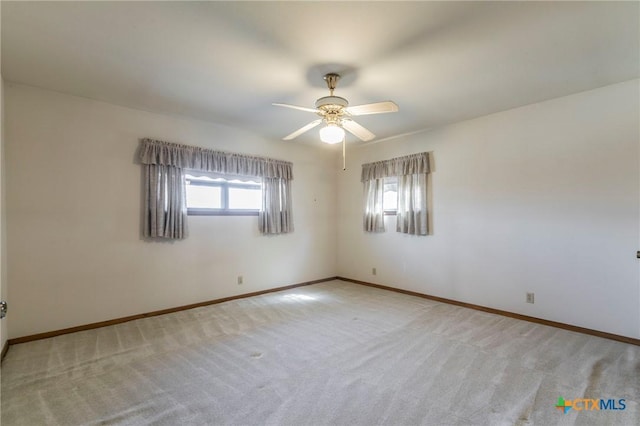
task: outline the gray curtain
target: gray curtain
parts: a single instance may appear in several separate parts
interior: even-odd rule
[[[430,172],[429,159],[429,155],[427,152],[419,153],[371,163],[363,164],[362,167],[361,181],[364,182],[368,180],[388,177],[399,176],[410,174],[427,174]]]
[[[383,180],[388,177],[398,177],[398,188],[397,231],[415,235],[427,235],[427,175],[430,171],[428,152],[424,152],[371,163],[363,164],[361,178],[364,185],[365,198],[364,217],[364,229],[368,232],[379,232],[384,231],[384,215],[382,203],[384,187]]]
[[[149,238],[184,239],[187,235],[187,213],[185,191],[185,179],[181,168],[163,165],[144,164],[144,186],[145,190],[143,236]]]
[[[293,226],[290,180],[275,178],[262,178],[262,207],[259,216],[259,229],[262,234],[277,234],[293,232]]]
[[[384,222],[383,199],[384,190],[383,179],[372,179],[364,181],[364,230],[367,232],[384,232]]]
[[[186,212],[186,188],[183,170],[187,169],[196,171],[213,172],[225,175],[238,175],[262,178],[263,184],[263,204],[259,217],[259,230],[265,234],[275,234],[292,232],[293,228],[291,195],[292,163],[273,159],[225,152],[145,138],[141,140],[139,159],[145,170],[145,184],[144,228],[143,233],[145,237],[180,239],[185,238],[187,229]]]
[[[158,164],[169,165],[183,169],[188,169],[225,174],[261,177],[279,178],[289,180],[293,180],[292,163],[274,159],[217,151],[205,148],[160,141],[146,138],[141,141],[140,153],[139,157],[142,164]]]
[[[398,204],[396,218],[396,231],[409,234],[418,235],[427,235],[428,231],[427,218],[427,175],[421,173],[398,176]]]

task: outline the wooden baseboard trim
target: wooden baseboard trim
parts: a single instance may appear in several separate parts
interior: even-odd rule
[[[600,331],[567,324],[524,315],[482,306],[430,295],[383,285],[342,277],[336,277],[340,280],[376,288],[405,294],[435,301],[454,305],[499,315],[535,323],[567,330],[599,337],[639,346],[640,346],[640,339],[633,338]]]
[[[144,318],[167,314],[190,309],[211,305],[244,298],[266,294],[329,281],[337,279],[339,277],[331,277],[320,279],[301,283],[233,296],[191,304],[124,317],[98,322],[83,325],[57,330],[14,338],[7,341],[6,348],[11,345],[58,336],[71,333],[109,326],[122,323]],[[4,357],[5,350],[3,349],[2,353]]]
[[[9,342],[7,339],[4,344],[0,353],[0,361],[1,363],[4,359],[9,349]]]
[[[426,294],[368,282],[344,277],[337,276],[270,289],[212,300],[130,316],[73,327],[10,339],[6,341],[0,354],[0,359],[4,359],[10,345],[48,338],[71,333],[103,327],[140,319],[186,310],[269,293],[330,281],[336,279],[357,284],[400,293],[449,304],[526,321],[567,330],[640,346],[640,339],[633,338],[581,327],[501,310]]]

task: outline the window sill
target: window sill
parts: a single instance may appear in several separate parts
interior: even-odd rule
[[[397,211],[395,210],[388,210],[384,211],[384,213],[385,216],[390,215],[397,215]]]

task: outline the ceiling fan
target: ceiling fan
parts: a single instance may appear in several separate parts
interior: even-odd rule
[[[350,107],[347,99],[333,95],[340,75],[336,73],[328,73],[324,77],[331,95],[317,99],[314,109],[295,105],[280,103],[273,103],[274,106],[278,106],[316,113],[320,118],[311,122],[283,138],[283,140],[291,140],[319,125],[324,124],[320,131],[320,137],[323,142],[333,144],[345,141],[345,129],[361,140],[366,142],[376,138],[374,134],[363,126],[352,120],[353,116],[398,112],[398,105],[391,101],[386,101],[354,106]]]

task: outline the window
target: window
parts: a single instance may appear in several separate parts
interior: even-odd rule
[[[361,176],[364,192],[363,217],[363,227],[365,232],[384,232],[384,214],[396,215],[396,231],[413,235],[428,235],[427,177],[430,172],[430,158],[429,153],[423,152],[393,159],[363,164]]]
[[[398,182],[397,177],[384,177],[383,192],[383,208],[385,215],[394,215],[397,213],[398,195]]]
[[[197,175],[186,174],[186,196],[188,215],[257,215],[261,207],[262,199],[262,186],[259,178],[249,177],[237,177],[214,175]]]

